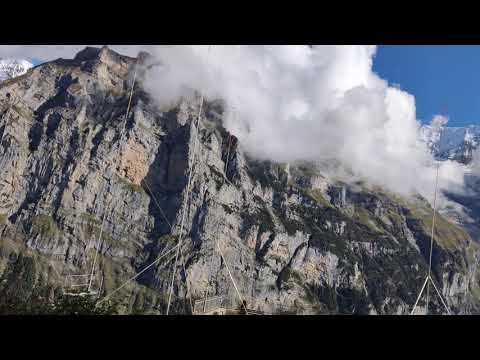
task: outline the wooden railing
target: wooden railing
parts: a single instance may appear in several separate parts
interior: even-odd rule
[[[196,300],[194,303],[194,315],[214,315],[212,314],[240,315],[246,313],[237,299],[232,299],[221,295],[208,298]],[[247,297],[246,302],[247,314],[252,315],[267,315],[280,314],[293,315],[297,313],[291,307],[276,306],[273,312],[266,312],[255,308],[255,301]]]

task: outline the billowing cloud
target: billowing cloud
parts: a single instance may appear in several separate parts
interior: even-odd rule
[[[256,157],[284,162],[303,160],[322,162],[334,161],[343,165],[335,174],[353,174],[355,179],[362,179],[404,194],[419,192],[432,199],[436,164],[424,144],[419,140],[414,97],[395,86],[391,86],[371,70],[376,48],[371,46],[214,46],[209,51],[207,46],[159,46],[151,49],[156,59],[161,61],[162,66],[156,67],[149,73],[144,85],[162,105],[169,105],[181,96],[193,96],[192,88],[199,90],[209,99],[223,98],[230,105],[225,126],[238,137],[245,150]],[[464,169],[455,162],[445,162],[441,164],[439,186],[449,188],[462,186]],[[432,121],[440,127],[446,124],[446,118],[438,116]]]
[[[224,99],[228,105],[225,126],[239,138],[245,151],[256,157],[283,162],[306,160],[324,164],[341,163],[341,168],[328,166],[329,175],[351,174],[344,179],[363,179],[374,185],[379,185],[404,194],[419,192],[432,199],[435,174],[435,162],[424,144],[419,140],[414,97],[396,86],[392,86],[373,72],[372,65],[376,50],[375,46],[213,46],[139,46],[110,46],[117,51],[134,57],[141,50],[148,50],[161,65],[152,67],[144,81],[144,86],[162,106],[172,105],[181,97],[194,96],[194,90],[200,91],[209,99]],[[71,57],[84,46],[17,47],[0,46],[0,57],[23,57],[49,60],[58,57]],[[447,161],[441,164],[439,186],[445,188],[462,188],[464,169],[460,164]],[[446,125],[446,118],[437,115],[432,123],[438,126]]]

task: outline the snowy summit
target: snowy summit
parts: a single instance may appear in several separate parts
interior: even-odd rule
[[[4,81],[24,74],[33,66],[30,62],[26,60],[6,59],[0,59],[0,81]]]
[[[466,162],[471,161],[472,151],[476,149],[480,143],[480,126],[454,127],[443,127],[441,128],[428,125],[423,125],[420,130],[420,138],[424,141],[435,156],[440,159],[448,159]]]

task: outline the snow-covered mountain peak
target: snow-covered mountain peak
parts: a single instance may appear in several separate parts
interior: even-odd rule
[[[0,59],[0,81],[2,81],[16,77],[24,74],[34,65],[27,60],[19,59]]]
[[[465,127],[444,127],[440,128],[429,125],[425,125],[420,128],[420,139],[425,142],[434,155],[438,158],[443,159],[448,159],[457,160],[463,162],[467,162],[471,159],[472,151],[480,145],[480,126],[473,125]]]

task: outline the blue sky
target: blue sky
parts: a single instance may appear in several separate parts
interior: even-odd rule
[[[34,59],[30,59],[31,63],[35,66],[40,64],[44,61],[42,61],[38,59],[32,58]]]
[[[437,46],[429,45],[384,45],[378,47],[373,66],[375,72],[390,83],[399,84],[400,88],[414,95],[416,99],[417,118],[423,122],[429,122],[433,115],[447,111],[450,119],[449,126],[462,126],[474,124],[480,125],[480,46],[468,45],[464,46],[456,45],[441,45]]]

